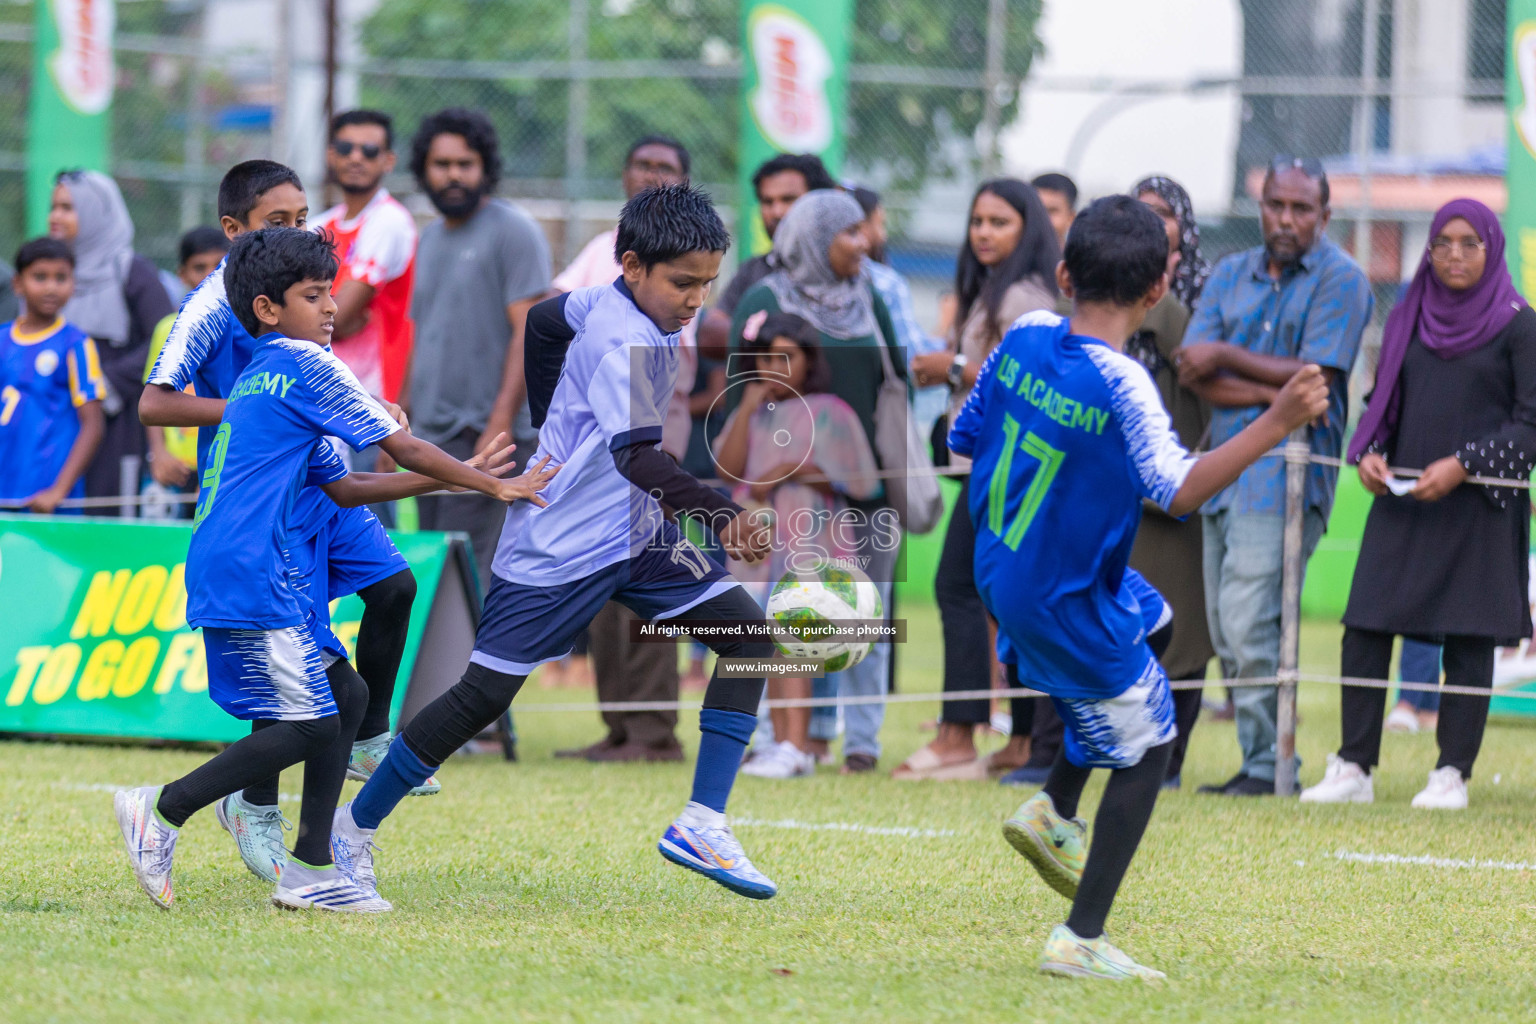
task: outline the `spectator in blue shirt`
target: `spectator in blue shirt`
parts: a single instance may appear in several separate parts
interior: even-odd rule
[[[1264,246],[1228,256],[1217,265],[1196,306],[1178,356],[1180,382],[1212,405],[1209,447],[1221,445],[1259,417],[1288,378],[1305,363],[1320,364],[1329,377],[1330,401],[1327,416],[1307,429],[1312,453],[1338,458],[1347,417],[1347,381],[1374,303],[1364,271],[1324,233],[1330,217],[1328,180],[1318,160],[1277,157],[1267,170],[1260,199]],[[1258,461],[1203,507],[1205,593],[1211,637],[1227,677],[1272,677],[1278,672],[1285,478],[1285,460],[1272,456]],[[1239,772],[1224,784],[1201,787],[1201,792],[1255,796],[1274,792],[1277,695],[1274,685],[1234,689],[1236,726],[1243,762]],[[1304,557],[1309,558],[1323,532],[1333,500],[1337,469],[1315,464],[1308,469],[1305,499]]]

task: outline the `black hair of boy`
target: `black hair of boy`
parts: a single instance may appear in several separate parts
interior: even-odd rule
[[[788,171],[799,173],[805,180],[808,191],[837,188],[837,184],[818,155],[812,154],[789,154],[785,153],[771,158],[760,166],[753,175],[752,181],[755,193],[760,191],[762,182],[769,177]]]
[[[1045,189],[1059,193],[1066,198],[1069,209],[1075,209],[1077,204],[1079,192],[1075,182],[1067,175],[1056,172],[1048,172],[1037,176],[1029,182],[1036,190]]]
[[[479,111],[455,107],[433,113],[423,120],[412,139],[410,159],[410,169],[420,187],[425,188],[425,173],[427,157],[434,139],[445,134],[460,136],[481,158],[483,173],[481,191],[484,195],[493,193],[498,183],[502,167],[496,130],[487,116]]]
[[[686,182],[645,188],[627,201],[620,215],[615,244],[615,260],[622,265],[624,253],[633,251],[647,270],[659,263],[673,261],[691,252],[726,252],[730,244],[730,236],[714,207],[710,195]]]
[[[230,242],[222,230],[211,226],[199,226],[191,229],[182,235],[179,244],[179,265],[183,266],[196,256],[208,252],[228,253]]]
[[[780,312],[768,315],[761,324],[755,339],[742,347],[744,352],[760,356],[770,352],[773,342],[779,338],[786,338],[796,344],[806,356],[806,371],[801,390],[806,394],[825,392],[830,388],[829,372],[822,354],[820,335],[814,325],[797,314]]]
[[[1165,272],[1169,253],[1166,233],[1162,220],[1138,199],[1122,194],[1097,199],[1077,216],[1068,235],[1064,256],[1065,267],[1071,280],[1075,302],[1109,302],[1120,307],[1132,306],[1144,297]]]
[[[681,171],[685,178],[689,176],[691,168],[691,157],[689,151],[678,139],[662,134],[649,134],[634,141],[627,150],[624,165],[627,167],[637,151],[643,147],[655,145],[670,148],[676,154]]]
[[[348,126],[363,125],[373,125],[382,128],[385,136],[385,151],[393,150],[393,120],[386,112],[370,109],[355,109],[336,114],[331,121],[329,127],[328,141],[334,142],[340,130]]]
[[[219,218],[230,217],[243,225],[264,194],[283,184],[290,184],[302,192],[303,186],[299,176],[290,168],[280,163],[264,159],[254,159],[237,164],[224,175],[219,187],[217,211]]]
[[[67,262],[73,270],[76,260],[72,247],[64,241],[45,236],[27,241],[18,249],[14,262],[16,272],[20,274],[33,264],[45,260],[61,260]]]
[[[253,307],[257,296],[266,296],[274,305],[283,306],[286,291],[301,280],[332,281],[338,275],[339,265],[333,245],[326,235],[298,228],[276,227],[241,234],[232,244],[224,277],[228,300],[239,322],[254,339],[271,330],[256,318]]]

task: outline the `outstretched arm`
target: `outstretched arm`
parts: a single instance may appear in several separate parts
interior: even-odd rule
[[[432,444],[415,437],[403,430],[397,430],[379,442],[379,446],[404,468],[445,483],[482,493],[508,503],[523,497],[541,506],[548,504],[534,493],[550,480],[558,469],[545,471],[548,459],[535,468],[538,472],[530,473],[510,481],[504,481],[454,459]]]
[[[151,383],[144,388],[138,407],[139,420],[146,426],[183,427],[217,426],[221,422],[225,405],[225,400],[197,396],[163,385]]]
[[[349,507],[399,500],[445,489],[444,485],[436,479],[416,473],[351,473],[341,479],[321,487],[338,506]],[[516,447],[508,443],[504,433],[495,438],[489,448],[464,461],[465,465],[498,478],[504,477],[515,467],[510,458]],[[447,488],[456,492],[464,488]]]

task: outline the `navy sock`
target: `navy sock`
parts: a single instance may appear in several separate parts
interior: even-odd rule
[[[705,707],[700,714],[701,739],[691,800],[723,814],[748,743],[756,727],[756,717],[745,713]]]
[[[437,766],[427,766],[404,742],[403,737],[397,736],[390,746],[387,756],[351,802],[353,820],[361,828],[370,830],[377,829],[382,821],[412,789],[421,784],[435,772]]]

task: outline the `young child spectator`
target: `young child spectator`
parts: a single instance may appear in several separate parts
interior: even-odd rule
[[[751,565],[732,559],[732,571],[759,601],[766,603],[770,587],[787,571],[810,572],[823,562],[853,561],[856,555],[851,530],[835,528],[832,522],[848,508],[845,496],[868,501],[881,493],[877,462],[855,412],[844,400],[827,392],[827,376],[816,327],[795,314],[759,312],[747,321],[743,334],[745,352],[731,358],[756,361],[756,375],[745,384],[740,403],[724,425],[714,448],[719,473],[736,482],[732,499],[745,507],[771,506],[783,544],[767,560]],[[763,778],[789,778],[813,774],[817,762],[809,741],[811,708],[773,708],[771,716],[776,743],[749,761],[742,772]],[[808,698],[813,690],[810,678],[769,678],[769,698]]]
[[[66,322],[59,313],[73,293],[75,259],[68,244],[47,237],[26,242],[18,253],[12,286],[24,305],[18,317],[0,329],[0,467],[0,505],[42,513],[53,513],[64,499],[84,497],[84,473],[101,442],[104,431],[105,386],[95,342],[80,329]]]
[[[197,427],[146,426],[148,449],[147,479],[141,491],[143,498],[168,498],[174,495],[194,493],[197,486]],[[183,298],[197,288],[218,266],[229,249],[229,240],[218,227],[200,226],[185,233],[180,240],[178,265],[175,277]],[[163,519],[191,518],[190,503],[168,501],[147,502],[140,507],[140,518]],[[152,336],[144,373],[146,384],[176,319],[173,313],[161,319]]]

